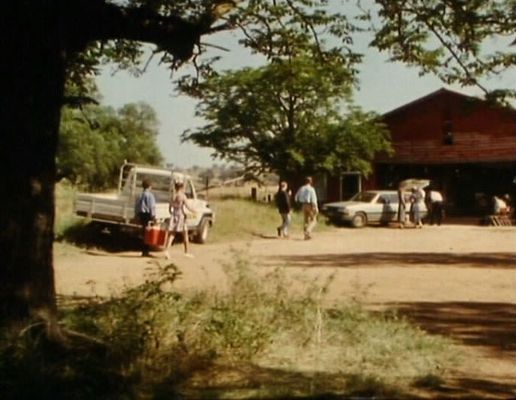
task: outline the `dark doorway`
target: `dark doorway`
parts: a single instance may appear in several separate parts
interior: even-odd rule
[[[377,166],[376,172],[378,188],[394,188],[400,180],[408,178],[423,178],[430,179],[432,189],[441,191],[445,199],[445,205],[447,214],[461,216],[480,216],[490,212],[489,209],[490,199],[495,195],[509,194],[513,200],[516,199],[516,162],[494,162],[492,163],[474,163],[435,165],[382,164]]]
[[[340,200],[349,200],[352,196],[361,191],[361,175],[358,173],[344,173],[341,178],[341,193]]]

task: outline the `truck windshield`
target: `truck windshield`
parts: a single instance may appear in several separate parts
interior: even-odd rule
[[[142,188],[142,182],[145,178],[151,182],[152,191],[156,197],[156,201],[161,202],[168,202],[170,199],[170,192],[171,176],[158,175],[154,174],[141,173],[137,173],[136,188]]]
[[[151,182],[153,191],[163,191],[168,193],[170,188],[171,178],[170,176],[154,175],[152,174],[138,173],[137,178],[136,185],[141,188],[143,180],[147,179]]]

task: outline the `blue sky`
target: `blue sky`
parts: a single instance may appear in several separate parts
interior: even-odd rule
[[[186,168],[195,165],[206,167],[216,162],[210,156],[212,150],[200,148],[191,143],[181,143],[180,138],[183,131],[202,125],[203,121],[194,116],[196,101],[185,96],[179,96],[175,93],[173,80],[188,68],[178,71],[172,77],[169,69],[152,61],[146,72],[138,78],[130,76],[127,72],[121,71],[113,74],[113,67],[106,67],[97,80],[100,91],[103,97],[102,103],[117,108],[127,103],[143,101],[149,104],[156,110],[160,123],[158,143],[166,161],[180,167]],[[369,40],[367,36],[357,37],[356,44],[365,55],[364,61],[360,69],[360,88],[355,96],[356,103],[366,110],[383,113],[444,87],[467,94],[481,96],[482,92],[477,87],[463,88],[456,86],[446,86],[434,76],[419,76],[417,70],[398,63],[389,63],[387,55],[367,46]],[[237,37],[232,33],[226,32],[214,37],[204,38],[204,42],[218,44],[230,50],[226,52],[212,48],[211,53],[223,57],[219,65],[221,69],[227,69],[260,64],[260,59],[251,55],[237,43]],[[489,88],[516,88],[516,71],[513,70],[501,76],[482,83]]]

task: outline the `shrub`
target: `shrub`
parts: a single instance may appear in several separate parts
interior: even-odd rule
[[[245,398],[303,396],[321,396],[325,398],[342,395],[403,397],[412,382],[431,376],[438,380],[455,355],[450,342],[439,337],[430,336],[394,315],[368,313],[356,302],[325,307],[325,294],[332,281],[331,277],[324,283],[308,282],[301,294],[293,294],[290,288],[299,283],[287,280],[282,269],[260,274],[243,254],[234,254],[234,263],[224,266],[227,277],[227,290],[198,292],[186,295],[175,292],[172,287],[181,274],[173,264],[162,265],[156,262],[156,273],[139,287],[126,289],[122,296],[109,299],[92,298],[77,305],[61,307],[64,311],[61,321],[67,332],[81,332],[81,337],[94,338],[68,349],[58,350],[33,334],[3,340],[0,350],[0,388],[25,395],[28,380],[34,381],[36,390],[43,394],[65,393],[70,399],[111,398],[115,392],[118,397],[155,398],[160,393],[167,399],[182,393],[189,398]]]

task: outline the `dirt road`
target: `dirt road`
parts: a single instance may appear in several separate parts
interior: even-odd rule
[[[303,276],[306,281],[317,280],[322,281],[331,274],[335,275],[329,291],[328,301],[337,301],[351,297],[357,298],[371,308],[393,308],[406,315],[427,331],[453,337],[465,350],[467,361],[435,395],[458,398],[516,398],[516,227],[483,227],[451,225],[418,229],[366,228],[361,230],[344,228],[317,234],[312,241],[304,241],[299,233],[288,240],[283,240],[258,232],[254,241],[219,245],[211,244],[193,246],[194,259],[184,257],[179,246],[172,248],[172,261],[184,272],[178,286],[182,289],[210,287],[224,288],[225,278],[221,264],[230,262],[239,254],[255,262],[259,271],[268,271],[271,267],[282,266],[291,274]],[[156,263],[167,264],[159,252],[154,259],[141,258],[136,250],[110,254],[102,251],[85,251],[59,244],[56,248],[56,281],[58,293],[70,295],[106,294],[117,291],[124,284],[136,284],[155,268]]]

